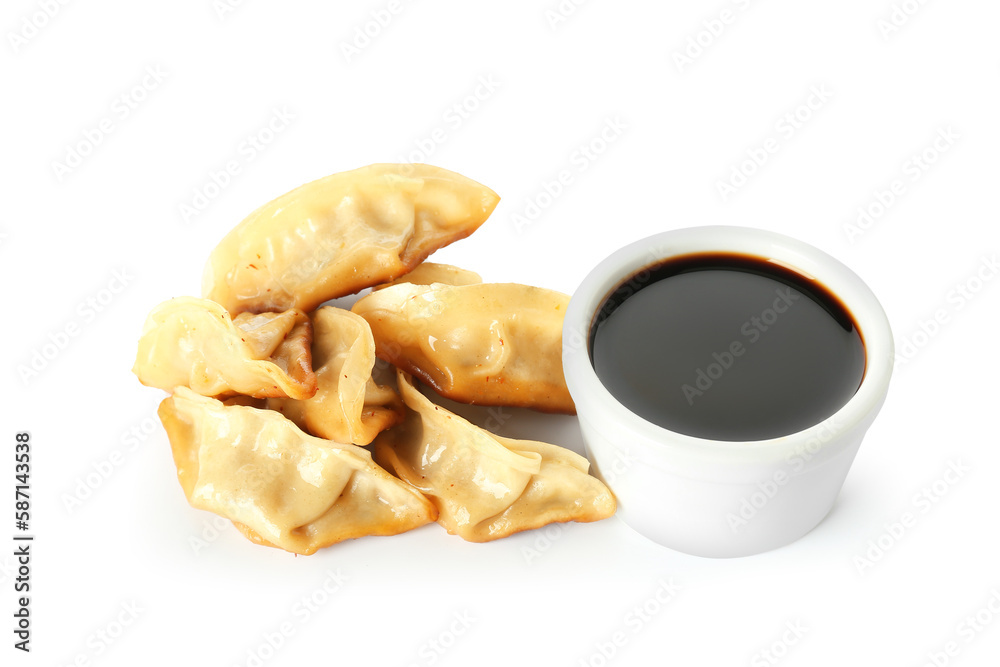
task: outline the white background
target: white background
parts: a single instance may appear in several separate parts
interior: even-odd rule
[[[938,664],[995,665],[1000,645],[1000,576],[996,355],[1000,282],[987,263],[1000,249],[996,198],[1000,59],[995,1],[907,2],[899,14],[890,0],[807,3],[788,0],[682,3],[593,0],[555,21],[557,2],[401,2],[365,3],[243,1],[230,12],[210,0],[168,3],[90,2],[47,3],[13,0],[3,6],[0,264],[7,293],[4,324],[2,540],[11,537],[14,432],[29,429],[33,440],[32,654],[13,651],[13,548],[2,547],[4,665],[258,664],[317,664],[765,665],[772,644],[781,665],[922,665],[954,640],[953,657],[937,655]],[[832,514],[800,542],[764,555],[732,560],[697,559],[649,543],[616,519],[527,533],[487,545],[467,544],[433,524],[398,537],[358,539],[304,558],[251,545],[229,526],[213,533],[211,515],[187,507],[154,410],[163,393],[140,386],[130,371],[143,318],[163,298],[199,292],[202,266],[217,241],[252,209],[305,181],[372,162],[422,160],[461,172],[494,188],[503,200],[481,231],[434,257],[479,271],[487,280],[525,282],[571,293],[591,267],[614,249],[661,230],[704,224],[751,225],[790,234],[828,251],[863,276],[883,302],[902,351],[883,412],[871,429]],[[500,432],[581,447],[575,420],[517,412]],[[897,180],[901,193],[858,235],[848,226]],[[736,168],[753,173],[725,198],[719,190]],[[571,182],[554,199],[539,195],[565,169]],[[240,169],[222,188],[210,185],[229,160]],[[895,538],[885,531],[909,511],[916,523]],[[680,586],[671,602],[656,602],[661,579]],[[265,131],[276,110],[294,117],[271,136]],[[951,461],[968,469],[954,484],[942,481]],[[762,165],[741,164],[767,144],[774,148]],[[617,632],[623,643],[608,660],[600,652]],[[343,579],[336,593],[321,592],[331,572]],[[937,483],[934,503],[914,498]],[[306,614],[302,596],[323,601]],[[981,610],[979,631],[964,620]]]

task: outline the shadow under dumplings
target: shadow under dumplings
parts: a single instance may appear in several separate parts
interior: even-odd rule
[[[459,415],[474,424],[494,434],[516,439],[539,441],[564,447],[582,456],[586,456],[584,445],[577,417],[573,415],[545,413],[530,409],[501,406],[486,406],[463,404],[441,396],[425,385],[420,384],[420,391],[435,403]]]

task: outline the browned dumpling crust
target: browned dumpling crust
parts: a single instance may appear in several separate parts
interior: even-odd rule
[[[304,400],[281,398],[268,399],[267,407],[282,413],[311,434],[337,442],[367,445],[378,433],[403,420],[405,407],[393,387],[377,384],[371,376],[376,359],[374,339],[366,321],[352,312],[325,305],[311,314],[313,329],[312,359],[318,387],[316,395]]]
[[[588,474],[589,461],[568,449],[546,443],[506,438],[492,434],[440,406],[435,405],[415,388],[409,375],[400,371],[398,381],[403,400],[412,411],[402,425],[380,434],[374,443],[374,460],[428,497],[439,510],[438,522],[451,533],[473,542],[486,542],[551,523],[569,521],[588,522],[610,517],[616,510],[616,498],[602,482]]]
[[[463,403],[525,407],[550,412],[574,414],[575,408],[564,378],[562,364],[562,327],[569,296],[551,290],[512,283],[485,283],[453,286],[439,283],[424,285],[401,283],[372,293],[359,300],[351,310],[367,319],[374,335],[377,355],[426,382],[443,396]]]
[[[254,211],[221,241],[208,259],[203,280],[203,294],[234,313],[276,311],[297,307],[308,312],[323,302],[392,280],[414,268],[434,251],[474,232],[490,215],[500,199],[492,190],[455,172],[424,164],[374,164],[357,170],[338,173],[298,187]]]

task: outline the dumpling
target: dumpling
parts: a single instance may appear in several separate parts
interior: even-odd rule
[[[301,310],[290,310],[279,313],[243,314],[233,317],[220,305],[209,300],[189,297],[178,297],[162,303],[151,312],[144,325],[133,370],[143,384],[171,391],[178,386],[188,387],[202,395],[219,397],[240,394],[256,397],[290,397],[303,399],[314,395],[318,386],[312,369],[311,350],[312,327],[308,318]]]
[[[427,285],[438,283],[456,286],[483,283],[480,275],[474,272],[451,265],[428,262],[423,262],[411,271],[391,282],[375,286],[373,289],[377,291],[396,284],[405,283],[420,285]]]
[[[420,494],[376,465],[367,449],[348,444],[340,444],[310,436],[277,412],[241,406],[225,406],[219,400],[203,397],[181,386],[161,403],[158,413],[169,437],[180,483],[190,504],[230,519],[253,541],[306,555],[337,542],[367,535],[394,535],[434,521],[436,508]]]
[[[339,442],[367,445],[381,431],[403,420],[405,408],[393,387],[378,385],[371,376],[376,359],[374,340],[366,320],[349,311],[327,306],[316,310],[311,316],[313,327],[312,358],[318,389],[313,397],[303,400],[276,398],[268,399],[267,407],[280,411],[302,428],[314,435]]]
[[[616,509],[615,497],[602,482],[588,474],[589,462],[570,450],[546,443],[505,438],[489,433],[430,401],[414,387],[410,376],[400,371],[398,381],[403,400],[412,411],[402,425],[381,434],[374,442],[374,460],[428,497],[439,510],[438,522],[451,533],[473,542],[489,541],[552,523],[569,521],[588,522],[612,516]]]
[[[443,396],[464,403],[526,407],[550,412],[575,413],[575,407],[566,385],[562,365],[562,325],[569,297],[551,290],[510,283],[493,283],[452,286],[442,284],[420,285],[401,283],[372,293],[356,302],[352,310],[367,320],[374,335],[377,355],[426,382]]]
[[[325,301],[394,279],[414,268],[434,251],[474,232],[490,215],[500,199],[492,190],[459,174],[433,166],[418,164],[378,164],[335,174],[298,187],[254,211],[222,240],[209,257],[203,280],[203,294],[235,313],[271,311],[299,308],[308,312]]]

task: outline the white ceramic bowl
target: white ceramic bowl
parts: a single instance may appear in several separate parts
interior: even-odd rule
[[[893,365],[894,347],[889,321],[875,296],[859,277],[840,262],[812,246],[780,234],[746,227],[707,226],[668,231],[628,245],[601,262],[586,278],[570,300],[563,331],[563,361],[566,380],[576,406],[592,471],[607,483],[619,500],[618,516],[638,532],[663,545],[691,554],[713,557],[732,557],[759,553],[788,544],[812,530],[831,509],[866,432],[884,402]],[[837,295],[853,315],[866,348],[866,371],[857,393],[830,418],[803,431],[767,440],[737,442],[702,439],[671,431],[640,418],[619,402],[599,381],[590,358],[588,342],[593,316],[613,289],[646,267],[673,256],[706,251],[736,252],[779,261],[815,278]]]

